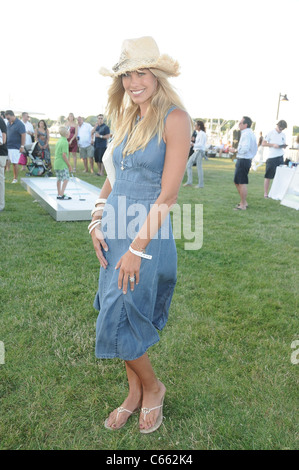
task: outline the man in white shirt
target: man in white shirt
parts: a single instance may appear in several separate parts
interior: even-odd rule
[[[187,171],[187,182],[182,186],[192,186],[193,176],[192,167],[195,162],[197,166],[198,176],[198,183],[197,188],[204,188],[203,170],[202,165],[202,161],[205,156],[205,152],[206,142],[207,138],[203,121],[197,121],[195,128],[197,134],[193,148],[194,152],[190,157],[188,161],[186,169]],[[193,145],[192,141],[190,145]]]
[[[34,130],[33,126],[29,120],[29,116],[27,112],[23,112],[22,115],[22,121],[25,126],[26,131],[26,135],[25,144],[26,145],[32,144],[32,138],[34,135]]]
[[[251,128],[252,120],[247,116],[243,116],[239,123],[239,128],[241,132],[241,135],[237,151],[237,160],[235,169],[234,182],[240,196],[241,200],[239,204],[233,209],[237,210],[246,210],[248,205],[247,200],[248,186],[248,175],[251,165],[252,160],[257,152],[257,144],[255,136]]]
[[[22,121],[25,127],[26,131],[25,145],[29,145],[32,144],[32,138],[34,135],[34,130],[33,126],[29,120],[29,116],[27,112],[23,112],[22,115]],[[23,165],[22,167],[22,171],[26,171],[26,165]]]
[[[268,147],[269,149],[268,158],[266,162],[266,170],[264,178],[264,197],[268,199],[268,194],[269,190],[270,180],[274,178],[276,172],[276,168],[280,165],[282,165],[284,160],[283,157],[284,153],[284,149],[287,147],[286,142],[286,136],[282,131],[287,128],[287,124],[285,120],[280,120],[277,124],[276,128],[268,133],[265,137],[262,143],[262,147]]]
[[[92,144],[91,145],[92,137],[91,132],[93,128],[89,123],[85,123],[83,118],[80,116],[77,118],[78,122],[78,136],[77,134],[80,156],[82,160],[83,158],[84,168],[85,168],[84,172],[88,173],[88,162],[87,158],[89,158],[91,170],[91,173],[94,173],[94,166],[93,162],[94,154],[94,148]]]

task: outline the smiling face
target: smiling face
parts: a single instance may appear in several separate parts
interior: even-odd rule
[[[141,70],[132,72],[128,72],[122,75],[122,83],[125,90],[135,104],[138,104],[141,110],[142,116],[146,111],[151,99],[155,92],[157,87],[157,78],[153,75],[151,71],[147,69],[141,69]]]

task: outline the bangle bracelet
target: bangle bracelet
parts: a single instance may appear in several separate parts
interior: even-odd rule
[[[101,203],[105,204],[107,200],[107,199],[102,198],[98,198],[95,203],[95,207],[97,204],[101,204]]]
[[[97,208],[99,207],[94,207],[94,208],[91,212],[91,218],[95,212],[99,212],[104,210],[104,207],[101,207]]]
[[[97,219],[93,220],[88,226],[88,229],[93,225],[100,223],[101,223],[101,219]]]
[[[150,260],[152,259],[152,255],[148,255],[142,252],[134,250],[131,246],[130,244],[129,249],[129,251],[134,254],[142,258],[148,259]]]
[[[89,234],[91,234],[91,233],[97,226],[98,225],[94,225],[89,231]]]
[[[89,233],[90,235],[91,233],[96,227],[101,225],[101,220],[96,220],[92,222],[91,222],[88,227]]]
[[[99,226],[100,227],[101,226],[101,222],[99,220],[99,223],[93,225],[88,231],[89,231],[89,236],[93,230],[94,229]]]

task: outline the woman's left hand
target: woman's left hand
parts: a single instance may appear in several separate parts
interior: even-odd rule
[[[119,273],[118,282],[118,287],[119,289],[123,288],[123,293],[126,294],[127,292],[128,284],[129,282],[131,291],[135,290],[134,289],[134,284],[138,285],[139,281],[139,275],[141,262],[141,258],[134,254],[129,251],[127,251],[121,258],[116,265],[115,269],[120,269]],[[130,281],[129,278],[135,278],[134,281]]]

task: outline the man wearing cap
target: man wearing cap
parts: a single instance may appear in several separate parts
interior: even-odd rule
[[[286,142],[286,136],[282,131],[287,128],[287,124],[285,120],[280,120],[277,124],[275,129],[269,132],[265,137],[262,143],[262,147],[268,147],[269,149],[268,158],[266,162],[266,170],[264,178],[264,197],[268,198],[269,187],[270,185],[270,180],[274,179],[275,173],[278,166],[283,164],[284,149],[287,147]]]

